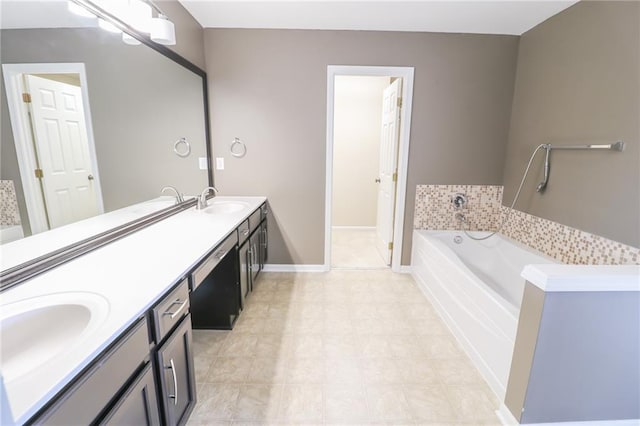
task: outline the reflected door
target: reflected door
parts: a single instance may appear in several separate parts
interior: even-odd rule
[[[80,87],[31,75],[26,75],[26,82],[31,98],[29,105],[36,152],[40,171],[36,171],[36,175],[40,178],[50,229],[100,214],[99,205],[89,152],[86,124]]]
[[[401,79],[397,79],[384,90],[383,99],[382,125],[380,149],[380,158],[378,188],[376,234],[376,247],[387,265],[391,264],[394,213],[397,178],[397,163],[399,140],[400,114],[400,107]]]

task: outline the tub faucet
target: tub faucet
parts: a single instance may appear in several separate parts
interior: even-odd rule
[[[175,194],[176,200],[175,204],[179,204],[183,202],[184,202],[184,198],[182,194],[173,186],[166,186],[162,188],[161,193],[162,195],[166,190],[170,190],[174,192]]]
[[[458,212],[456,213],[455,214],[455,218],[458,222],[462,222],[462,223],[466,224],[467,222],[466,218],[463,213]]]
[[[209,193],[209,189],[214,191],[214,195],[219,192],[216,187],[210,186],[204,189],[198,198],[198,201],[196,207],[198,210],[206,208],[208,204],[207,203],[207,194]]]

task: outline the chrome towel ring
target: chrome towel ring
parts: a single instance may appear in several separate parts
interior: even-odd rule
[[[186,139],[187,138],[182,137],[174,143],[174,152],[180,157],[184,158],[189,156],[191,152],[191,147],[189,143]],[[184,145],[184,147],[181,146]]]
[[[247,147],[246,146],[240,139],[236,137],[230,146],[231,155],[237,158],[241,158],[245,156],[247,151]]]

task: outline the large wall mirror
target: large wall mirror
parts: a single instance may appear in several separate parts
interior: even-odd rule
[[[1,122],[0,181],[2,240],[0,252],[3,271],[112,229],[174,206],[176,198],[172,190],[161,190],[171,185],[188,198],[212,183],[207,126],[206,81],[204,72],[163,47],[129,38],[130,45],[124,42],[122,33],[110,32],[98,27],[96,19],[78,16],[68,11],[68,1],[3,1],[0,6],[2,78],[0,82]]]

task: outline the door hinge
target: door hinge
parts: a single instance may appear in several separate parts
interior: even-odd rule
[[[32,102],[30,93],[22,93],[22,98],[24,103],[30,103]]]
[[[388,248],[389,250],[393,250],[393,242],[389,242],[388,244]]]
[[[398,97],[400,98],[397,98],[397,107],[400,108],[402,107],[402,98]]]
[[[393,182],[397,182],[397,176],[398,178],[397,171],[393,173],[392,180]]]
[[[42,179],[44,177],[42,169],[39,168],[34,170],[36,178]]]

